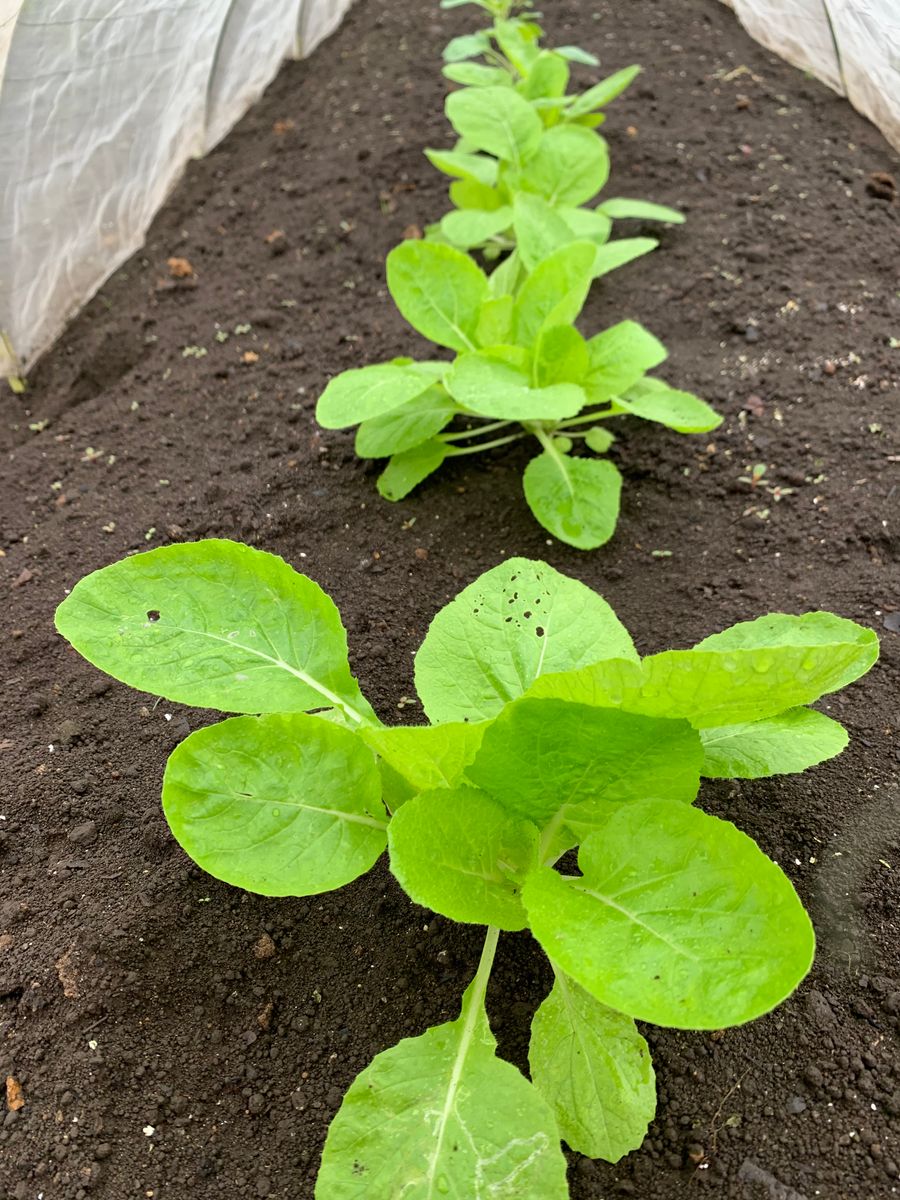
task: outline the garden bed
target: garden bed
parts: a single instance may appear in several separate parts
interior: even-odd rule
[[[706,1184],[716,1197],[875,1200],[900,1192],[900,840],[898,435],[898,203],[872,173],[897,173],[885,141],[846,104],[753,44],[717,0],[672,5],[555,3],[546,14],[550,39],[598,49],[606,71],[641,61],[647,73],[609,112],[614,194],[637,195],[685,209],[687,225],[664,232],[660,249],[593,288],[585,328],[635,317],[671,347],[670,379],[707,398],[727,416],[716,434],[686,439],[634,421],[613,453],[627,479],[618,533],[603,550],[585,554],[553,542],[533,520],[520,493],[525,452],[454,462],[397,506],[376,496],[373,467],[354,458],[351,435],[319,431],[312,407],[331,373],[423,348],[386,299],[383,257],[408,229],[445,211],[444,182],[421,157],[422,146],[448,144],[437,63],[445,40],[471,23],[424,0],[401,7],[361,0],[342,28],[309,62],[288,65],[260,104],[210,157],[192,167],[138,254],[105,287],[33,374],[27,396],[0,400],[0,539],[8,693],[0,744],[6,784],[0,811],[0,1069],[20,1082],[25,1103],[0,1125],[0,1189],[15,1200],[253,1195],[308,1200],[328,1123],[351,1079],[378,1051],[453,1015],[477,960],[480,934],[412,907],[383,865],[341,892],[305,900],[271,901],[232,890],[196,870],[170,838],[157,801],[165,755],[207,715],[136,695],[93,671],[53,633],[52,610],[80,575],[136,549],[209,535],[240,538],[283,555],[335,597],[349,630],[352,665],[384,721],[415,720],[412,656],[433,614],[468,581],[513,553],[545,559],[603,593],[646,651],[683,645],[763,611],[825,608],[874,627],[883,638],[882,664],[827,706],[852,733],[846,754],[802,777],[703,785],[701,805],[748,831],[793,879],[818,928],[818,963],[800,991],[770,1017],[723,1034],[647,1031],[657,1068],[660,1110],[644,1147],[615,1167],[572,1156],[573,1200],[672,1200]],[[526,934],[504,936],[488,1000],[501,1051],[524,1065],[529,1017],[550,985]]]

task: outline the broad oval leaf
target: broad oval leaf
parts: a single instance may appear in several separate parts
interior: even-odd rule
[[[460,355],[446,379],[445,386],[455,401],[466,410],[482,416],[507,420],[559,420],[577,414],[585,404],[585,393],[576,385],[567,382],[545,387],[533,387],[528,374],[504,359],[493,349],[476,353]]]
[[[408,240],[393,249],[387,257],[387,278],[389,290],[401,314],[422,335],[435,343],[460,352],[473,349],[480,306],[487,293],[487,278],[470,257],[453,247],[419,240]]]
[[[449,452],[448,444],[437,438],[432,438],[421,444],[393,455],[377,481],[378,492],[387,500],[397,501],[403,498],[427,477],[440,467]]]
[[[543,828],[551,821],[570,826],[579,837],[585,836],[597,819],[604,820],[611,804],[654,798],[691,804],[698,793],[703,753],[699,735],[686,721],[651,718],[610,708],[599,708],[560,700],[523,698],[507,706],[485,730],[480,747],[466,773],[470,780],[500,802],[506,810]]]
[[[585,436],[585,445],[591,450],[598,454],[605,454],[616,440],[614,435],[606,428],[602,426],[597,426],[588,430]]]
[[[261,717],[236,717],[193,733],[174,750],[166,767],[162,792],[163,810],[177,842],[204,871],[232,885],[268,896],[311,895],[339,888],[370,869],[388,844],[379,775],[372,754],[355,733],[316,717],[299,714],[274,714]]]
[[[687,434],[711,431],[721,425],[723,418],[709,404],[692,394],[672,388],[661,380],[643,379],[624,395],[616,397],[616,408],[631,415],[659,423],[678,432]]]
[[[556,250],[570,243],[575,236],[567,223],[543,197],[526,192],[518,192],[513,199],[514,225],[518,250],[523,264],[530,271]]]
[[[443,51],[443,58],[446,63],[455,63],[476,57],[491,49],[491,40],[488,30],[481,30],[471,34],[461,35],[453,38],[448,42]]]
[[[534,825],[515,817],[477,788],[460,786],[425,792],[400,807],[390,822],[388,840],[392,873],[412,900],[455,921],[495,926],[505,930],[521,930],[527,923],[519,897],[521,879],[538,865],[538,831]]]
[[[551,50],[542,50],[532,64],[528,73],[518,86],[520,93],[529,100],[544,98],[564,98],[570,75],[570,71],[566,60]]]
[[[466,61],[446,65],[443,69],[442,74],[452,81],[467,86],[481,87],[490,86],[502,86],[511,87],[513,82],[511,77],[505,69],[491,67],[478,63]]]
[[[799,707],[763,720],[700,730],[704,751],[703,775],[710,778],[758,778],[803,771],[841,753],[849,742],[848,734],[840,723],[815,710]]]
[[[435,616],[415,659],[416,688],[431,722],[487,720],[496,716],[506,703],[522,695],[540,675],[581,667],[608,657],[638,661],[631,638],[608,604],[587,586],[558,572],[545,563],[515,557],[481,575]]]
[[[584,385],[591,403],[597,404],[606,402],[630,388],[647,372],[667,359],[667,350],[659,340],[637,322],[624,320],[588,340],[589,370]]]
[[[380,458],[410,450],[430,439],[448,424],[459,409],[442,387],[433,386],[414,399],[388,413],[361,423],[355,436],[355,450],[358,456],[365,458]]]
[[[434,381],[411,365],[384,363],[346,371],[331,380],[318,400],[315,418],[322,427],[330,429],[344,428],[395,410],[424,393],[432,386]]]
[[[517,175],[518,188],[541,195],[551,205],[567,205],[576,206],[587,203],[604,187],[609,174],[609,154],[604,140],[588,129],[574,125],[559,125],[546,131],[540,140],[535,152]]]
[[[436,725],[414,726],[372,727],[363,731],[363,736],[368,745],[418,792],[453,786],[460,783],[465,769],[472,761],[487,727],[487,723],[448,722]]]
[[[463,209],[455,210],[445,215],[440,222],[441,233],[452,243],[463,248],[475,247],[503,232],[512,224],[513,210],[511,206],[502,206],[493,210]]]
[[[445,109],[448,120],[456,131],[472,148],[486,152],[515,165],[523,164],[537,149],[543,130],[541,119],[527,100],[508,87],[500,86],[463,88],[452,93],[446,98]]]
[[[533,370],[536,383],[542,388],[561,383],[572,383],[579,385],[588,373],[589,357],[586,341],[573,325],[556,325],[544,329],[539,336],[534,349]]]
[[[565,222],[574,238],[580,240],[590,240],[599,245],[605,244],[609,237],[612,227],[612,220],[599,210],[583,207],[559,206],[554,211]]]
[[[580,312],[590,288],[595,254],[598,248],[591,243],[575,241],[562,246],[537,265],[522,285],[517,296],[514,312],[515,341],[524,346],[532,345],[543,328],[553,325],[572,324]]]
[[[557,972],[553,988],[533,1019],[528,1061],[534,1084],[554,1110],[563,1140],[576,1152],[613,1163],[641,1145],[656,1108],[655,1076],[649,1047],[630,1018],[603,1005],[562,972]]]
[[[644,800],[615,808],[602,828],[581,845],[578,860],[582,876],[566,879],[544,867],[526,882],[522,896],[533,933],[554,962],[604,1004],[638,1019],[678,1029],[716,1029],[748,1021],[774,1008],[796,988],[809,969],[815,949],[812,925],[790,881],[750,838],[730,824],[687,805]]]
[[[546,451],[529,462],[524,473],[523,484],[526,500],[533,514],[540,524],[561,541],[581,549],[593,549],[607,542],[614,533],[618,517],[622,478],[616,466],[611,461],[572,457],[571,455]]]
[[[498,166],[496,160],[484,155],[454,151],[426,149],[424,153],[431,163],[441,172],[452,177],[471,180],[491,188],[497,183]]]
[[[378,1055],[353,1082],[329,1130],[315,1190],[316,1200],[457,1200],[567,1200],[566,1165],[552,1111],[530,1082],[512,1065],[496,1057],[494,1042],[475,983],[467,990],[460,1019],[433,1028]]]
[[[106,567],[81,579],[56,611],[56,627],[86,659],[121,682],[176,702],[234,712],[295,712],[335,705],[358,725],[375,719],[350,672],[346,637],[336,605],[315,582],[298,573],[279,557],[233,541],[211,539],[154,549]]]

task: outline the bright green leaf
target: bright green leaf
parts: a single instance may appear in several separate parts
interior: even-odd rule
[[[559,98],[564,96],[569,81],[570,71],[566,60],[553,51],[543,50],[538,54],[525,78],[521,82],[518,89],[525,98],[531,100],[542,98]]]
[[[530,1073],[537,1089],[553,1107],[563,1140],[575,1151],[613,1163],[641,1145],[656,1108],[655,1078],[649,1047],[630,1018],[601,1004],[561,972],[557,972],[553,989],[534,1016],[529,1052]]]
[[[418,792],[429,791],[439,788],[450,788],[460,783],[466,767],[471,763],[480,745],[486,727],[486,723],[447,722],[439,725],[376,727],[368,728],[362,732],[365,742]]]
[[[548,387],[558,383],[570,383],[579,384],[588,372],[589,356],[586,341],[572,325],[555,325],[542,330],[537,340],[534,351],[533,372],[536,385],[540,387]]]
[[[658,245],[658,240],[651,238],[638,237],[619,239],[596,248],[593,270],[593,277],[598,278],[654,250]]]
[[[640,200],[621,198],[613,198],[604,201],[600,207],[602,212],[612,219],[623,219],[627,218],[653,220],[673,224],[682,224],[685,220],[684,214],[669,207]]]
[[[528,879],[522,893],[532,932],[554,962],[599,1001],[638,1019],[680,1029],[717,1029],[746,1022],[774,1008],[795,989],[811,965],[814,948],[813,927],[790,881],[750,838],[730,824],[687,805],[650,800],[615,807],[604,826],[581,845],[578,860],[582,876],[565,879],[546,867]]]
[[[452,126],[474,148],[488,153],[518,166],[526,161],[535,151],[540,141],[543,127],[540,118],[529,103],[512,89],[501,86],[467,88],[451,93],[445,103],[446,114]]]
[[[599,59],[594,55],[576,46],[567,46],[557,47],[555,52],[569,61],[575,62],[581,65],[595,67],[599,65]]]
[[[335,705],[357,723],[371,720],[371,710],[350,673],[346,637],[336,605],[315,582],[297,573],[279,557],[229,540],[211,540],[161,547],[114,563],[81,579],[56,611],[56,627],[89,662],[130,686],[180,703],[234,712],[294,712]]]
[[[495,1056],[495,1045],[475,982],[466,993],[460,1019],[435,1027],[376,1056],[352,1084],[328,1132],[315,1191],[316,1200],[472,1200],[480,1195],[491,1200],[567,1200],[566,1162],[551,1109],[515,1067]]]
[[[430,387],[426,392],[391,412],[361,423],[356,433],[355,450],[358,456],[364,458],[379,458],[409,450],[420,445],[442,430],[452,419],[458,409],[442,387]]]
[[[511,816],[503,807],[475,788],[461,787],[425,792],[405,804],[393,815],[388,832],[391,871],[412,900],[455,921],[495,926],[507,930],[524,929],[527,920],[519,898],[520,879],[538,865],[538,832],[534,825]]]
[[[410,239],[392,250],[387,258],[387,281],[390,292],[401,314],[422,335],[435,343],[457,351],[472,349],[481,304],[487,293],[487,278],[468,255],[452,247]]]
[[[426,149],[424,153],[435,168],[449,176],[462,179],[469,179],[491,188],[497,183],[497,161],[484,155],[452,151]]]
[[[513,221],[518,249],[523,265],[530,271],[555,251],[573,241],[573,235],[568,225],[543,197],[520,191],[514,198],[513,210],[514,216]]]
[[[545,132],[534,153],[517,175],[518,187],[522,190],[536,193],[546,199],[549,204],[575,206],[586,203],[600,191],[606,182],[609,172],[609,157],[605,142],[593,132],[575,125],[559,125]]]
[[[595,255],[598,248],[589,242],[571,242],[555,251],[532,270],[519,290],[514,311],[515,337],[520,345],[532,345],[543,327],[573,323],[580,312],[590,288]]]
[[[556,214],[566,225],[575,239],[593,241],[598,245],[606,244],[612,228],[612,220],[597,209],[561,205],[554,210]]]
[[[445,47],[443,51],[443,58],[446,63],[453,63],[476,57],[491,49],[491,39],[488,31],[482,30],[472,34],[463,35],[453,38]]]
[[[840,754],[850,741],[846,731],[837,721],[811,709],[799,707],[761,721],[703,729],[701,733],[705,754],[702,775],[713,778],[758,778],[801,771]]]
[[[318,400],[315,417],[321,426],[328,429],[340,429],[395,410],[424,393],[431,387],[433,381],[410,365],[386,363],[345,371],[331,380]]]
[[[378,491],[386,500],[397,501],[404,497],[426,478],[441,466],[448,453],[448,443],[433,437],[431,440],[392,456],[377,482]]]
[[[436,615],[415,658],[416,688],[431,722],[478,721],[494,718],[506,703],[522,695],[541,674],[570,670],[607,658],[637,659],[631,639],[607,603],[584,584],[560,574],[546,564],[515,557],[484,573]]]
[[[470,248],[478,246],[509,228],[512,223],[513,211],[512,206],[504,206],[491,211],[468,209],[454,210],[445,215],[440,222],[440,229],[449,242],[462,248]]]
[[[706,432],[715,429],[722,423],[723,417],[704,401],[692,394],[672,388],[663,381],[655,379],[642,379],[624,394],[617,396],[615,404],[617,409],[646,420],[657,422],[684,434]]]
[[[511,77],[505,69],[472,62],[456,62],[444,67],[442,73],[447,79],[468,87],[504,86],[511,87],[513,82]]]
[[[572,119],[589,114],[604,107],[625,90],[640,72],[641,68],[634,64],[617,72],[598,83],[574,99],[567,109],[567,118]]]
[[[585,443],[589,449],[598,454],[605,454],[610,448],[616,439],[605,427],[599,426],[589,429],[585,436]]]
[[[591,404],[605,403],[613,397],[622,393],[639,381],[647,371],[657,366],[667,358],[667,350],[654,336],[636,322],[628,320],[618,323],[587,341],[591,368],[584,384]]]
[[[318,718],[297,713],[236,717],[192,733],[173,752],[166,767],[162,795],[164,812],[177,842],[204,871],[232,885],[268,896],[312,895],[340,887],[369,870],[386,847],[386,817],[380,801],[381,785],[373,756],[355,733]]]
[[[499,298],[509,295],[513,295],[517,289],[523,270],[518,251],[514,249],[489,276],[489,293],[492,298]]]
[[[607,460],[575,457],[545,450],[542,454],[531,460],[525,470],[523,484],[526,500],[533,514],[540,524],[561,541],[581,549],[593,549],[607,542],[614,533],[618,516],[622,478],[616,466]]]
[[[446,388],[459,405],[475,414],[506,420],[558,420],[575,415],[585,404],[584,391],[569,382],[546,387],[533,387],[528,374],[510,363],[491,350],[459,356],[446,380]]]

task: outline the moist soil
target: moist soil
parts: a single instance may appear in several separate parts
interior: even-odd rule
[[[313,404],[331,373],[424,348],[388,302],[382,260],[393,244],[445,211],[445,183],[422,158],[423,145],[448,145],[438,63],[444,41],[471,26],[472,9],[440,13],[431,0],[360,0],[338,33],[307,62],[289,64],[232,135],[185,176],[138,254],[109,281],[32,374],[27,395],[0,400],[4,676],[0,826],[0,1070],[20,1084],[24,1106],[0,1113],[0,1195],[11,1200],[310,1198],[326,1128],[352,1078],[380,1051],[454,1015],[478,957],[480,934],[411,905],[383,864],[337,894],[281,901],[241,893],[196,870],[170,837],[157,802],[166,753],[214,715],[155,700],[102,677],[54,635],[52,610],[81,574],[142,548],[212,535],[242,539],[280,554],[321,583],[340,605],[361,684],[386,722],[417,720],[411,660],[435,611],[478,574],[512,553],[543,558],[602,592],[633,632],[641,652],[685,646],[715,630],[770,610],[829,609],[877,629],[883,660],[868,677],[824,705],[853,735],[843,756],[800,777],[703,785],[701,805],[746,829],[795,881],[819,932],[817,964],[794,998],[751,1026],[710,1034],[647,1030],[658,1072],[659,1112],[641,1149],[614,1166],[571,1155],[573,1200],[665,1200],[697,1194],[770,1200],[880,1200],[900,1192],[900,837],[898,440],[897,157],[850,106],[754,44],[717,0],[559,1],[548,7],[548,37],[598,49],[606,72],[639,61],[647,70],[606,122],[615,171],[607,195],[636,195],[683,208],[688,224],[663,232],[660,249],[595,286],[582,325],[590,333],[627,316],[641,320],[672,348],[667,378],[710,399],[727,417],[715,434],[689,438],[633,421],[612,452],[626,478],[620,527],[612,543],[591,554],[560,546],[532,521],[520,491],[527,450],[456,460],[399,505],[376,496],[376,466],[354,458],[351,434],[318,431]],[[530,1016],[550,984],[538,949],[526,934],[503,937],[488,1002],[502,1053],[524,1065]]]

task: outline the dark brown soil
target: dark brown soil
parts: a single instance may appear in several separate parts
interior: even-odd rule
[[[288,65],[260,104],[212,155],[191,167],[139,254],[116,274],[34,373],[27,396],[0,399],[5,461],[0,498],[6,695],[0,741],[5,784],[0,810],[0,1071],[20,1081],[26,1105],[0,1122],[0,1193],[11,1200],[257,1197],[309,1200],[325,1130],[351,1078],[380,1050],[453,1014],[477,959],[479,934],[412,907],[382,865],[343,892],[309,900],[269,901],[222,886],[191,866],[169,836],[157,800],[166,753],[210,715],[155,702],[101,677],[54,636],[52,610],[78,576],[136,549],[213,534],[244,539],[282,554],[322,583],[341,606],[362,685],[388,721],[413,693],[412,657],[434,612],[466,582],[510,553],[543,557],[604,593],[647,651],[683,644],[766,610],[832,609],[880,631],[883,660],[867,679],[827,705],[852,731],[851,749],[803,778],[704,786],[703,807],[734,819],[787,869],[809,906],[820,937],[816,969],[796,996],[763,1021],[719,1035],[650,1032],[659,1076],[659,1114],[642,1149],[617,1166],[572,1159],[573,1200],[673,1200],[707,1187],[717,1198],[880,1200],[900,1192],[900,859],[898,373],[898,204],[866,190],[873,172],[897,173],[897,162],[876,132],[843,102],[751,43],[719,0],[564,1],[546,6],[552,39],[599,48],[607,71],[639,60],[647,73],[610,114],[615,193],[683,206],[689,224],[665,233],[660,251],[618,272],[592,295],[584,326],[590,332],[627,315],[640,319],[672,347],[669,378],[718,404],[728,421],[713,437],[683,438],[635,422],[615,449],[627,481],[619,534],[603,551],[585,555],[552,542],[531,519],[520,493],[525,452],[457,463],[395,507],[376,497],[373,467],[353,458],[351,436],[317,431],[312,405],[331,372],[421,348],[386,299],[382,258],[410,224],[423,225],[443,212],[443,184],[421,156],[423,144],[447,144],[438,61],[443,41],[470,24],[469,9],[440,15],[433,0],[360,0],[340,32],[308,62]],[[503,1051],[522,1063],[529,1017],[548,983],[537,949],[525,935],[504,938],[489,1001]],[[782,499],[741,480],[758,461]],[[166,260],[188,258],[196,277],[174,282]]]

